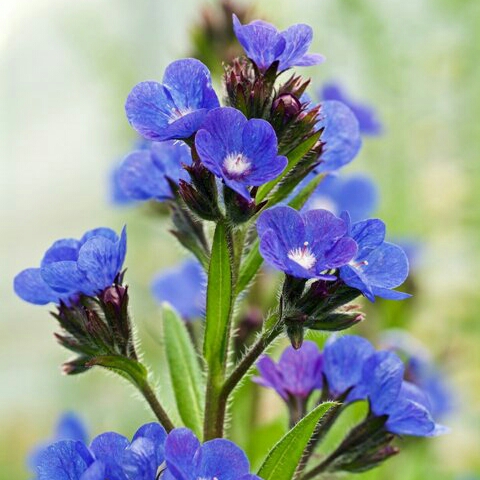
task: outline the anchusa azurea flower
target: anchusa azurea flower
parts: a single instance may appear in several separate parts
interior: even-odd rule
[[[202,445],[190,430],[183,428],[174,429],[167,435],[162,426],[156,423],[151,423],[142,426],[134,435],[131,442],[125,437],[112,431],[95,437],[88,447],[83,441],[67,440],[59,441],[46,448],[38,458],[36,466],[36,480],[102,480],[106,478],[114,480],[157,480],[161,474],[164,479],[187,480],[195,480],[199,478],[230,478],[236,480],[254,480],[260,478],[251,474],[248,460],[243,451],[233,443],[224,439],[218,439],[206,442]]]
[[[356,174],[348,176],[334,175],[327,175],[313,193],[303,208],[305,211],[315,209],[326,209],[338,216],[344,211],[348,212],[352,221],[355,222],[368,218],[373,212],[377,205],[378,195],[376,186],[372,180],[365,175]]]
[[[190,321],[204,316],[205,311],[206,293],[205,288],[206,276],[200,264],[195,259],[187,259],[177,266],[169,269],[165,269],[156,275],[152,283],[152,292],[155,299],[160,302],[167,302],[171,304],[185,320]]]
[[[318,91],[319,99],[325,101],[335,100],[343,103],[349,107],[355,115],[358,121],[361,133],[364,135],[378,135],[382,133],[383,128],[375,110],[372,106],[354,101],[349,97],[342,86],[337,82],[327,82]]]
[[[247,55],[261,71],[267,70],[274,62],[278,62],[278,69],[282,71],[295,66],[310,66],[319,64],[324,61],[324,57],[319,54],[313,54],[307,53],[313,37],[313,31],[310,26],[303,24],[293,25],[284,31],[280,32],[272,25],[264,21],[256,20],[246,25],[242,25],[235,14],[233,17],[234,29],[237,38],[244,49]]]
[[[236,109],[225,107],[213,110],[208,114],[200,130],[195,137],[195,145],[200,159],[207,169],[223,180],[228,187],[235,191],[247,200],[251,200],[251,196],[247,186],[260,186],[277,177],[284,169],[287,163],[287,159],[277,154],[277,141],[275,132],[271,125],[264,120],[258,119],[247,120],[245,116]]]
[[[75,300],[80,295],[94,296],[112,285],[119,274],[122,268],[126,252],[126,231],[124,227],[119,237],[113,230],[106,228],[99,228],[87,232],[80,240],[69,238],[56,241],[46,252],[39,268],[30,268],[23,271],[16,276],[14,282],[15,291],[23,300],[35,304],[42,305],[52,302],[58,304],[62,302],[67,303]]]
[[[131,91],[125,106],[128,120],[139,134],[150,140],[159,141],[178,139],[186,139],[192,136],[202,124],[208,111],[219,106],[218,98],[212,86],[210,73],[205,65],[195,59],[183,59],[171,63],[165,71],[162,84],[155,82],[144,82],[139,84]]]

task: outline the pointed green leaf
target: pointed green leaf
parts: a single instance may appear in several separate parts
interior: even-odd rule
[[[256,202],[259,203],[265,199],[266,197],[273,189],[300,161],[315,145],[320,137],[322,131],[319,131],[309,137],[294,149],[287,154],[288,163],[282,175],[271,181],[259,188],[256,197]]]
[[[263,262],[263,259],[259,251],[259,241],[257,237],[253,243],[250,250],[242,262],[237,282],[236,289],[236,295],[240,294],[248,285],[260,268]]]
[[[258,474],[263,480],[291,480],[294,475],[305,449],[319,422],[322,418],[336,403],[334,402],[326,402],[319,405],[300,421],[271,449],[260,468]]]
[[[178,410],[184,425],[194,431],[197,436],[201,436],[203,415],[203,379],[196,352],[184,323],[175,310],[165,302],[162,307],[163,328],[166,354],[174,393]]]
[[[227,228],[223,222],[217,224],[214,236],[208,274],[206,317],[206,321],[203,353],[210,369],[221,373],[225,369],[229,334],[232,297],[232,279],[230,254],[227,237]]]
[[[306,186],[302,188],[300,192],[289,202],[289,206],[296,209],[296,210],[300,210],[305,204],[311,195],[322,181],[325,177],[325,174],[319,174],[308,182]]]

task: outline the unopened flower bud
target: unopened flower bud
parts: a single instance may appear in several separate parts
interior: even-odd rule
[[[298,115],[302,109],[302,105],[298,98],[288,92],[277,97],[274,101],[272,105],[272,114],[276,114],[278,113],[283,115],[284,121],[288,121]]]

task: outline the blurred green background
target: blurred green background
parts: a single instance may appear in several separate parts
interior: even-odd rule
[[[35,307],[18,300],[12,292],[12,279],[19,270],[37,264],[46,248],[57,238],[80,235],[86,230],[102,224],[118,229],[128,223],[129,242],[127,279],[131,286],[133,311],[150,363],[161,379],[166,379],[159,352],[159,316],[148,289],[153,274],[182,256],[167,232],[167,226],[147,209],[117,209],[108,202],[107,183],[111,165],[130,148],[135,137],[124,116],[123,103],[133,84],[146,79],[160,79],[168,62],[188,54],[191,26],[199,20],[201,1],[113,0],[72,2],[64,0],[2,0],[0,7],[0,226],[0,479],[28,479],[24,457],[33,445],[49,436],[60,411],[75,410],[85,419],[93,435],[110,429],[129,435],[151,416],[129,386],[98,371],[72,379],[61,376],[59,366],[69,355],[55,344],[52,334],[56,327],[46,308]],[[378,215],[386,221],[390,236],[416,238],[422,242],[422,261],[415,273],[416,295],[406,311],[381,304],[365,322],[364,332],[390,324],[402,325],[427,345],[449,376],[457,405],[456,412],[445,421],[453,430],[448,436],[421,442],[405,442],[405,452],[380,469],[359,477],[402,479],[459,479],[480,472],[480,323],[478,319],[480,276],[480,180],[478,159],[480,142],[480,1],[476,0],[298,0],[263,0],[255,6],[258,12],[281,28],[301,21],[313,26],[315,33],[312,51],[324,53],[328,61],[319,67],[302,70],[316,85],[333,78],[341,81],[353,97],[376,106],[386,130],[380,139],[366,139],[360,156],[345,170],[367,172],[377,181],[382,199]],[[244,447],[256,458],[281,433],[282,407],[268,392],[262,391],[257,444]],[[168,384],[160,394],[169,401]]]

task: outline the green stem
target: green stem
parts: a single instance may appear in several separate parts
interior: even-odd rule
[[[149,384],[146,381],[142,386],[138,385],[140,391],[158,419],[167,432],[169,432],[175,428],[173,424],[168,415],[161,405],[153,390]]]

